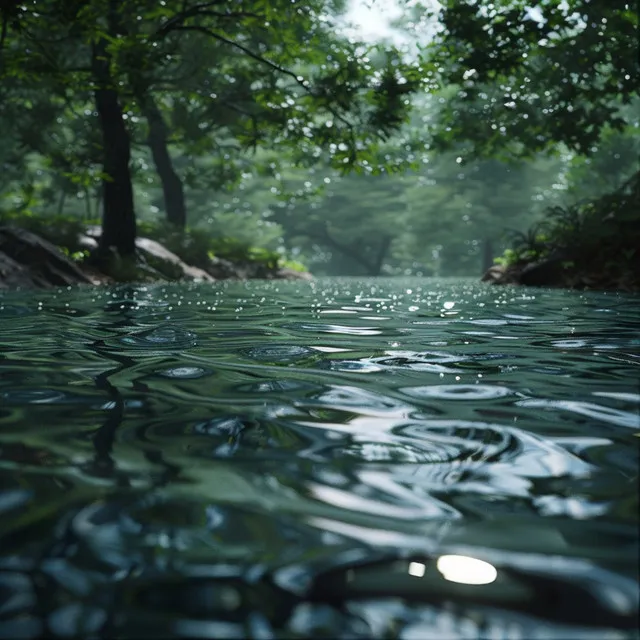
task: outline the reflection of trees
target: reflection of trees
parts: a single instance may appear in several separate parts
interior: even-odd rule
[[[111,476],[115,469],[115,463],[112,456],[112,452],[117,430],[125,418],[126,403],[119,388],[110,381],[111,376],[115,375],[133,366],[135,362],[129,357],[115,353],[110,350],[102,348],[104,342],[96,341],[93,346],[95,351],[105,360],[113,360],[116,364],[115,368],[105,371],[95,377],[95,385],[97,389],[103,392],[110,400],[105,421],[94,433],[92,439],[95,450],[94,458],[85,469],[88,474],[98,476]],[[114,308],[112,300],[105,307],[105,312],[120,315],[122,320],[113,324],[113,328],[136,327],[134,311],[139,307],[136,300],[136,288],[132,286],[125,286],[120,289],[121,298],[118,302],[118,307]],[[120,477],[121,481],[128,485],[126,477]]]
[[[117,429],[124,419],[125,404],[121,394],[117,388],[109,382],[110,371],[97,376],[95,382],[98,389],[105,392],[111,400],[104,423],[94,432],[93,441],[95,449],[95,455],[93,461],[87,470],[90,474],[99,475],[109,475],[113,472],[115,465],[111,454]]]

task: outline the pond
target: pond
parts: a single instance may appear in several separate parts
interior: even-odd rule
[[[610,293],[492,287],[466,280],[394,279],[328,279],[311,282],[227,282],[205,285],[148,286],[3,293],[0,302],[0,637],[13,637],[390,638],[638,638],[638,450],[640,430],[640,297]]]

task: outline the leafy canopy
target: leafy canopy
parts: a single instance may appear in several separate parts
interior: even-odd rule
[[[620,107],[636,99],[639,82],[637,47],[638,11],[626,0],[550,0],[540,3],[518,0],[444,0],[440,14],[442,29],[427,53],[438,62],[443,84],[452,86],[452,94],[438,124],[437,140],[444,146],[462,138],[472,140],[478,152],[495,155],[505,148],[512,154],[527,155],[560,143],[579,153],[588,154],[606,127],[622,130],[626,122]]]

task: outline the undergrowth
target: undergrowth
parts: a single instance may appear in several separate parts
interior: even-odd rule
[[[545,211],[543,219],[524,233],[513,234],[512,246],[494,261],[506,267],[515,267],[551,259],[558,260],[566,271],[575,274],[586,274],[599,280],[637,282],[640,277],[640,171],[628,180],[618,189],[595,200],[571,205],[550,207]]]
[[[274,271],[279,268],[286,268],[297,271],[306,271],[305,266],[298,262],[286,259],[277,252],[253,246],[238,239],[226,237],[214,237],[204,229],[196,228],[182,230],[163,222],[138,221],[138,236],[153,239],[161,244],[188,264],[206,270],[212,259],[219,258],[235,264],[251,264],[258,265],[268,271]],[[21,227],[39,235],[58,247],[66,255],[75,261],[80,262],[88,258],[89,252],[80,241],[80,237],[85,233],[87,226],[100,224],[100,220],[81,220],[73,216],[58,215],[54,216],[39,215],[23,211],[19,213],[0,212],[0,224]],[[162,265],[149,263],[154,259],[147,259],[149,266],[171,278],[173,273],[166,273]],[[130,265],[121,269],[123,278],[131,269]]]

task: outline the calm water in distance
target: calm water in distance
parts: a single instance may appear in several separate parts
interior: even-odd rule
[[[5,293],[0,296],[0,637],[403,638],[638,638],[638,478],[640,434],[640,296],[488,286],[465,280],[395,279],[325,279],[313,283],[262,282],[104,288]]]

